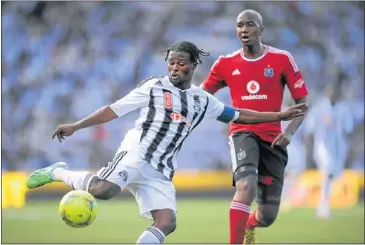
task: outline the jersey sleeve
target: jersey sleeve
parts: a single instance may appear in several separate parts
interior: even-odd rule
[[[284,75],[289,89],[292,97],[294,99],[299,99],[304,97],[308,95],[308,93],[304,79],[292,55],[288,52],[285,56],[284,63]]]
[[[223,88],[227,85],[224,78],[223,59],[221,55],[215,62],[212,66],[210,71],[208,75],[205,79],[200,86],[203,89],[213,94],[215,93],[222,88]]]
[[[150,93],[152,88],[155,83],[155,79],[146,82],[129,92],[127,95],[110,105],[110,108],[120,117],[140,108],[147,106],[151,97]]]
[[[209,94],[208,95],[208,102],[206,114],[206,117],[210,119],[215,119],[219,121],[227,123],[232,122],[238,119],[239,115],[239,111],[238,111],[231,107],[225,105],[215,97]]]

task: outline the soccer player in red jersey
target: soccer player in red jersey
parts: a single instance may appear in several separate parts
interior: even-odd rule
[[[284,178],[284,170],[288,160],[286,147],[290,142],[292,136],[303,121],[304,116],[291,121],[285,130],[281,132],[280,122],[266,123],[251,125],[242,125],[231,123],[229,135],[232,158],[233,181],[236,191],[231,204],[229,213],[230,225],[230,244],[255,243],[254,227],[268,227],[274,222],[278,214]],[[229,87],[233,106],[239,108],[245,108],[260,111],[280,111],[285,87],[287,86],[296,104],[307,103],[307,89],[302,75],[291,54],[286,51],[262,44],[261,38],[264,28],[261,15],[254,10],[245,10],[238,15],[236,24],[237,34],[242,43],[243,47],[229,55],[219,57],[212,67],[208,76],[201,85],[203,89],[212,94],[225,87]],[[250,214],[250,207],[256,195],[259,208]]]

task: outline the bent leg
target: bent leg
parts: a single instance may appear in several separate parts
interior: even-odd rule
[[[255,211],[251,213],[248,219],[247,224],[247,228],[244,240],[244,244],[250,244],[255,243],[255,227],[267,227],[273,224],[277,217],[279,211],[281,194],[282,190],[282,182],[277,180],[271,180],[269,184],[268,178],[265,180],[259,177],[258,193],[257,197],[258,207]],[[266,183],[261,183],[265,181]]]
[[[107,200],[112,198],[119,194],[121,191],[121,187],[118,185],[113,183],[106,180],[100,180],[98,177],[94,176],[94,177],[91,181],[89,186],[88,187],[88,192],[94,196],[95,198],[103,200]]]
[[[274,222],[277,216],[280,205],[285,169],[288,159],[288,157],[286,149],[279,147],[271,147],[271,143],[261,140],[259,141],[260,149],[260,161],[258,169],[259,176],[258,181],[257,202],[259,205],[258,209],[251,213],[247,223],[247,232],[245,238],[245,244],[255,243],[255,227],[268,227]]]
[[[251,226],[258,227],[268,227],[274,223],[278,215],[279,210],[280,206],[279,204],[261,204],[263,205],[259,205],[257,209],[253,212],[249,219],[249,222]]]
[[[176,215],[177,211],[176,198],[176,191],[172,182],[160,172],[154,169],[151,165],[146,163],[139,169],[141,173],[137,179],[127,187],[135,197],[139,207],[141,217],[147,219],[153,220],[153,222],[141,235],[138,239],[137,243],[164,243],[165,237],[175,231],[176,227]]]
[[[174,210],[168,209],[162,209],[158,210],[155,210],[151,211],[152,216],[154,221],[153,221],[152,225],[147,228],[141,235],[138,239],[136,244],[162,244],[164,241],[166,236],[170,234],[175,231],[176,227],[176,213]]]

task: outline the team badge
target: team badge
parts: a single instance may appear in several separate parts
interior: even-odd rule
[[[264,75],[267,77],[273,77],[274,75],[274,70],[270,67],[266,68],[264,70]]]
[[[128,175],[127,171],[124,170],[118,173],[118,175],[122,178],[124,182],[127,181],[128,177]]]
[[[201,108],[200,105],[200,101],[195,100],[194,103],[194,110],[198,112],[199,112]]]
[[[240,151],[237,155],[237,160],[239,160],[239,161],[244,159],[246,156],[246,152],[241,150],[240,148]]]

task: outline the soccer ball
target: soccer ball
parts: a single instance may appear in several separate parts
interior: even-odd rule
[[[85,191],[79,190],[74,190],[67,193],[62,199],[59,206],[59,213],[63,221],[68,225],[72,227],[78,228],[85,227],[89,225],[94,221],[96,217],[98,212],[98,208],[97,203],[94,197],[89,193]]]

